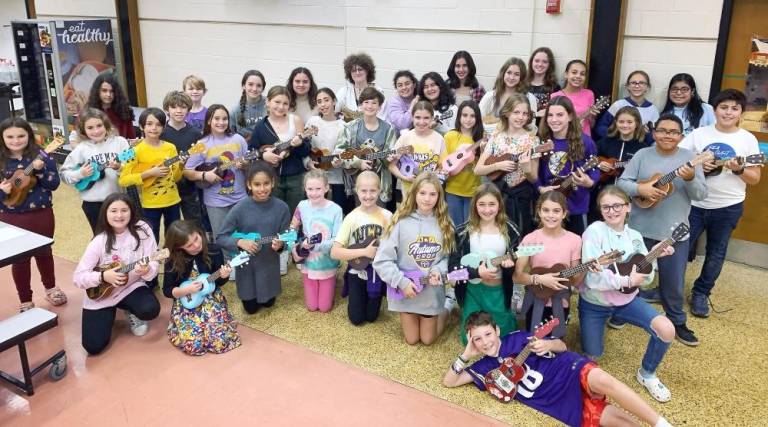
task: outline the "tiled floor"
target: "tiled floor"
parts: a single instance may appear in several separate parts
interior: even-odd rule
[[[169,309],[169,299],[160,298],[163,307],[160,317],[151,323],[150,331],[144,338],[130,335],[124,315],[119,313],[111,346],[100,356],[88,357],[80,345],[81,293],[70,283],[74,263],[56,258],[56,271],[59,283],[71,299],[67,305],[53,309],[42,297],[42,287],[33,268],[33,289],[37,306],[57,312],[60,325],[28,342],[28,350],[34,366],[63,347],[68,354],[68,373],[61,381],[52,382],[45,371],[35,376],[36,395],[28,397],[5,385],[0,385],[0,426],[11,426],[194,426],[198,425],[221,426],[245,422],[270,426],[333,425],[461,426],[502,425],[497,421],[279,339],[241,326],[242,347],[224,355],[187,356],[170,345],[165,334]],[[16,314],[18,301],[8,267],[0,270],[0,320]],[[18,376],[21,370],[16,349],[10,349],[0,355],[0,369]]]

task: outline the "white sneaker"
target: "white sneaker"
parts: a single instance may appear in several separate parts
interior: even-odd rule
[[[148,331],[148,322],[140,319],[134,315],[128,312],[128,320],[131,332],[136,336],[144,336]]]
[[[289,257],[290,255],[288,251],[283,251],[280,255],[280,272],[281,276],[283,276],[287,275],[288,271],[288,265]]]
[[[446,310],[450,313],[454,308],[458,307],[458,305],[455,294],[455,289],[452,287],[446,287],[445,292],[445,301],[444,305]]]
[[[636,374],[637,381],[646,388],[653,398],[662,403],[667,402],[671,399],[671,393],[669,389],[655,376],[653,378],[647,379],[642,376],[639,369]]]

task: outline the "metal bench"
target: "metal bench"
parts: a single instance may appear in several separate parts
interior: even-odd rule
[[[34,394],[34,389],[31,377],[50,365],[49,376],[54,380],[60,380],[66,373],[66,355],[64,350],[60,351],[35,368],[30,369],[25,342],[30,339],[58,325],[58,316],[54,313],[41,308],[34,308],[0,322],[0,353],[14,346],[18,346],[23,374],[23,381],[0,370],[0,379],[5,381],[17,387],[30,396]]]

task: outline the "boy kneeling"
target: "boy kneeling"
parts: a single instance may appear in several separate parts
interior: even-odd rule
[[[651,426],[671,426],[667,420],[659,415],[637,394],[626,385],[598,367],[596,363],[576,353],[567,351],[565,343],[559,339],[537,339],[527,332],[517,331],[500,338],[499,329],[490,314],[479,310],[469,315],[466,322],[468,345],[444,376],[443,384],[448,387],[455,387],[474,382],[479,389],[488,391],[485,377],[489,378],[491,393],[501,401],[510,401],[505,396],[513,396],[523,403],[570,426],[596,426],[637,425],[636,420],[619,408],[608,403],[606,397],[610,398],[625,410]],[[513,369],[507,369],[512,361],[522,352],[526,352],[526,345],[532,354],[527,360],[522,360],[524,372],[515,391],[510,388],[513,384],[509,379],[514,376]],[[469,360],[478,356],[484,356],[469,366],[465,367]]]

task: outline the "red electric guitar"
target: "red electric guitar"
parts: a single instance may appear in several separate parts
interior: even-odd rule
[[[525,360],[530,356],[532,345],[535,341],[543,338],[550,334],[553,329],[560,324],[559,319],[553,318],[546,323],[539,326],[531,337],[531,340],[515,358],[509,357],[504,358],[499,367],[490,371],[482,378],[486,387],[486,391],[503,403],[507,403],[511,402],[516,394],[518,384],[524,377],[527,369],[524,364]],[[479,375],[470,370],[470,373],[478,377]]]

